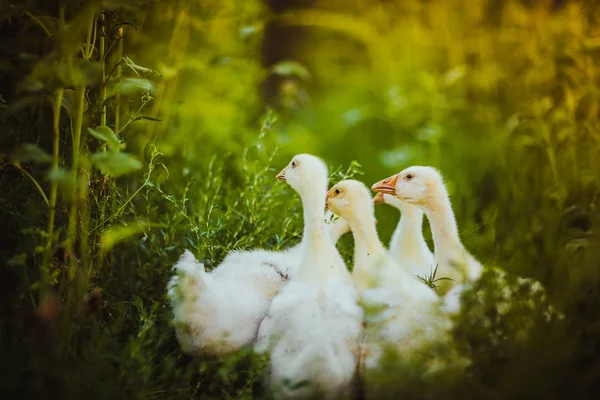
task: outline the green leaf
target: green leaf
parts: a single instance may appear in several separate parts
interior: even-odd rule
[[[52,161],[52,157],[39,147],[33,144],[24,144],[15,151],[12,156],[12,160],[18,162],[29,162],[44,163],[48,163]]]
[[[78,95],[76,91],[72,89],[65,89],[63,93],[63,97],[61,105],[66,111],[68,115],[72,117],[77,111],[78,101]],[[87,111],[88,105],[86,101],[84,101],[84,112]]]
[[[141,311],[145,308],[143,306],[143,302],[142,300],[139,296],[135,295],[133,295],[134,304],[135,304],[139,311]]]
[[[131,238],[139,234],[144,232],[148,225],[144,222],[136,222],[136,223],[129,225],[114,227],[112,227],[102,232],[100,242],[100,246],[101,252],[105,253],[109,251],[117,244],[123,241]]]
[[[77,67],[73,67],[70,69],[66,68],[62,71],[65,77],[63,81],[69,82],[73,86],[90,86],[95,84],[100,81],[102,69],[102,64],[98,62],[83,62]]]
[[[68,87],[89,86],[99,82],[101,76],[102,64],[98,62],[77,61],[77,63],[69,64],[53,59],[44,58],[38,61],[29,73],[21,83],[21,88],[30,91],[39,91],[43,89],[47,89],[52,90],[61,87]]]
[[[98,139],[108,144],[111,149],[119,150],[118,149],[124,148],[124,144],[122,144],[119,138],[112,129],[105,125],[101,125],[93,129],[88,128],[88,133]]]
[[[123,58],[123,63],[133,71],[138,77],[159,76],[161,75],[158,72],[148,68],[135,64],[129,57],[125,56]]]
[[[274,65],[271,69],[273,73],[284,76],[296,76],[303,79],[311,79],[311,74],[304,66],[297,62],[292,60],[286,60],[278,63]]]
[[[118,177],[137,170],[141,169],[143,165],[137,158],[130,154],[112,151],[93,154],[91,157],[92,164],[104,173],[113,177]]]
[[[135,118],[134,117],[133,122],[140,120],[144,120],[157,121],[159,122],[163,120],[154,117],[148,116],[139,116]]]
[[[153,89],[153,83],[146,79],[132,78],[124,78],[118,86],[118,90],[120,90],[122,94],[130,94],[142,92],[151,92]]]
[[[27,257],[27,253],[21,253],[14,256],[9,260],[8,261],[8,265],[18,267],[22,267],[26,266]]]
[[[50,171],[48,175],[49,180],[56,182],[58,186],[61,191],[61,195],[66,202],[71,202],[73,199],[74,190],[76,185],[76,177],[71,171],[60,168]]]

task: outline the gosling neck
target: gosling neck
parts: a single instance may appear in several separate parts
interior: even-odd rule
[[[436,262],[439,263],[455,251],[464,249],[460,239],[454,214],[449,197],[445,190],[439,193],[425,210],[430,223],[434,244]]]
[[[417,207],[406,204],[400,207],[401,215],[400,220],[392,236],[392,243],[394,248],[408,248],[415,249],[420,247],[425,241],[422,231],[423,211]]]
[[[380,255],[386,252],[378,236],[375,225],[373,214],[361,213],[361,215],[354,214],[348,217],[347,220],[351,228],[353,235],[355,244],[354,257],[355,270],[368,269],[367,260],[374,260]]]
[[[328,236],[325,228],[324,217],[325,195],[325,191],[314,190],[314,191],[301,195],[303,209],[304,227],[303,238],[306,238],[307,245],[317,245],[321,243],[324,238]]]
[[[301,267],[297,275],[298,279],[309,280],[321,280],[335,269],[335,264],[332,260],[335,256],[336,250],[326,230],[324,220],[325,190],[317,190],[307,193],[301,194],[303,209],[304,220],[303,243],[303,254]],[[332,263],[334,265],[324,265]]]

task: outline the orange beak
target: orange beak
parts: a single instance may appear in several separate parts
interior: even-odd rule
[[[389,194],[394,195],[396,191],[396,185],[398,178],[398,173],[396,175],[386,178],[374,184],[371,188],[374,192],[385,193]]]
[[[328,210],[329,208],[329,201],[331,190],[329,190],[326,195],[325,204],[325,210]]]
[[[373,201],[373,203],[376,205],[384,204],[384,193],[379,192],[374,196]]]
[[[286,166],[285,168],[281,170],[279,174],[277,174],[276,178],[279,182],[280,181],[286,182],[285,174],[287,171],[288,167]]]

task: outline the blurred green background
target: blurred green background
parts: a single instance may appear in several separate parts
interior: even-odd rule
[[[228,398],[261,396],[260,366],[246,353],[222,360],[194,360],[181,354],[174,336],[165,291],[173,263],[187,247],[210,267],[217,265],[230,249],[262,246],[277,249],[299,241],[302,211],[297,196],[273,177],[297,153],[307,152],[323,157],[340,179],[354,160],[361,164],[359,178],[369,185],[412,164],[438,166],[446,179],[464,244],[482,263],[501,267],[511,274],[536,278],[546,286],[553,301],[567,317],[560,329],[541,333],[526,345],[501,348],[501,359],[481,356],[470,379],[450,394],[423,390],[421,398],[587,398],[600,389],[600,212],[599,106],[600,8],[596,1],[398,0],[322,0],[34,1],[0,0],[1,219],[0,338],[3,398]],[[379,234],[386,244],[397,221],[398,211],[381,206],[376,209]],[[351,254],[352,238],[347,234],[340,245],[347,260]]]

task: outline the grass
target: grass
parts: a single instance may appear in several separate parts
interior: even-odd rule
[[[417,275],[416,277],[425,284],[435,290],[437,287],[436,281],[437,282],[441,280],[452,280],[452,279],[445,277],[436,277],[437,273],[438,266],[436,263],[435,269],[434,267],[430,274],[427,274],[423,276]]]
[[[581,398],[598,391],[599,377],[600,188],[598,68],[598,8],[594,2],[452,1],[355,2],[335,11],[318,1],[310,8],[296,9],[253,1],[139,2],[62,2],[50,0],[33,2],[15,1],[0,3],[0,126],[2,151],[0,205],[1,246],[0,313],[1,390],[4,397],[117,398],[259,398],[265,394],[260,384],[263,362],[246,352],[224,359],[194,359],[181,354],[173,333],[165,290],[173,262],[188,247],[211,269],[232,249],[283,248],[298,242],[301,229],[301,208],[298,197],[273,177],[295,153],[308,152],[324,157],[333,171],[333,182],[356,174],[368,185],[411,164],[433,165],[444,172],[465,246],[486,265],[506,271],[507,283],[485,288],[480,298],[475,287],[454,336],[460,350],[471,355],[474,363],[465,378],[442,374],[432,382],[413,377],[401,386],[396,376],[413,370],[409,365],[379,377],[387,395],[414,398]],[[547,321],[519,297],[502,316],[497,307],[508,284],[519,286],[516,275],[537,279],[547,288],[548,298],[538,298],[540,308],[550,300],[566,318]],[[377,206],[378,229],[385,243],[396,225],[396,210]],[[352,238],[347,234],[338,244],[346,260],[351,260]]]

